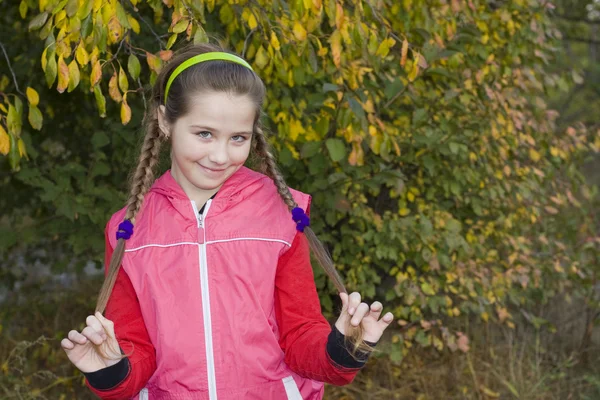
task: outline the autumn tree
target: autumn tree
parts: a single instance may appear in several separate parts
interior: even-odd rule
[[[7,191],[27,190],[33,197],[20,204],[4,199],[17,211],[3,219],[4,249],[11,250],[45,243],[82,262],[101,254],[103,225],[111,212],[122,206],[125,178],[131,161],[147,89],[174,49],[190,42],[218,41],[249,60],[268,86],[265,121],[289,184],[314,195],[313,225],[328,246],[349,288],[386,301],[398,317],[404,333],[395,335],[392,357],[398,361],[414,344],[467,351],[469,341],[448,322],[464,313],[514,326],[512,310],[561,291],[589,290],[597,276],[599,239],[591,211],[597,203],[597,188],[588,186],[577,173],[578,162],[591,151],[599,151],[600,139],[583,126],[556,127],[557,113],[546,106],[543,94],[558,87],[563,76],[550,70],[559,33],[549,18],[550,4],[539,0],[496,2],[473,0],[401,1],[391,0],[199,1],[23,0],[9,8],[21,18],[13,25],[27,24],[33,52],[25,61],[4,41],[5,60],[28,65],[30,76],[13,67],[2,79],[0,149],[7,157],[11,172],[4,175]],[[331,288],[320,271],[316,271],[323,306],[331,311]],[[69,118],[68,127],[77,131],[60,134],[61,118]],[[571,215],[566,235],[560,228],[564,215]],[[89,114],[92,106],[102,120],[96,126]],[[45,130],[51,123],[54,134],[47,139]]]

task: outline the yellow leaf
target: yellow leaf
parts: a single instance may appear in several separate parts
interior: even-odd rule
[[[385,39],[387,40],[382,41],[378,48],[375,54],[383,58],[387,56],[389,54],[390,48],[394,46],[395,42],[395,40],[391,38]]]
[[[100,81],[102,73],[100,62],[97,59],[96,61],[93,65],[90,78],[91,82],[90,81],[91,86],[94,86]]]
[[[336,12],[335,21],[336,27],[339,31],[341,29],[344,21],[344,10],[342,6],[339,2],[336,2]]]
[[[532,161],[536,162],[540,160],[541,156],[535,149],[530,149],[529,151],[529,155]]]
[[[127,92],[128,88],[128,80],[126,75],[122,67],[119,68],[118,83],[119,87],[123,93]]]
[[[341,62],[341,54],[342,50],[341,37],[340,31],[336,30],[331,36],[329,40],[330,42],[332,53],[334,63],[339,69]]]
[[[146,52],[146,54],[147,62],[151,70],[158,73],[159,72],[162,65],[162,61],[158,57],[153,54]]]
[[[18,143],[18,149],[20,157],[23,157],[28,158],[25,146],[25,144],[21,138],[19,138]]]
[[[32,87],[27,87],[26,90],[26,95],[29,103],[33,106],[37,106],[39,102],[39,96],[35,89],[31,88]]]
[[[416,60],[414,60],[412,64],[412,67],[410,73],[408,74],[408,78],[410,82],[412,82],[417,78],[419,71],[419,66]]]
[[[46,71],[47,61],[47,50],[48,48],[46,47],[43,52],[41,58],[41,65],[44,72]]]
[[[9,152],[10,148],[10,138],[9,136],[2,125],[0,125],[0,153],[6,156]]]
[[[72,60],[68,67],[69,77],[68,88],[68,92],[70,92],[75,89],[78,85],[80,80],[80,73],[78,65],[76,61]]]
[[[120,24],[116,15],[113,15],[110,19],[107,25],[109,34],[108,35],[108,43],[116,43],[118,42],[120,38],[122,33],[122,29],[121,24]]]
[[[302,126],[301,122],[297,120],[293,119],[291,120],[290,121],[290,138],[292,141],[296,141],[300,134],[304,134],[305,130]]]
[[[131,117],[131,110],[126,101],[124,100],[121,105],[121,109],[120,113],[122,124],[125,125],[130,121]]]
[[[185,19],[183,19],[178,22],[175,25],[172,30],[173,33],[180,33],[184,32],[187,28],[189,23],[189,20]]]
[[[403,208],[399,210],[399,214],[402,216],[406,216],[410,214],[410,209],[406,208]]]
[[[297,40],[302,41],[306,40],[307,36],[307,32],[305,28],[300,24],[297,20],[294,24],[293,30],[294,36],[295,36]]]
[[[127,19],[131,27],[131,29],[135,32],[133,33],[139,34],[140,32],[140,25],[138,21],[130,15],[127,15]]]
[[[63,57],[61,56],[58,61],[58,83],[57,88],[58,92],[63,93],[67,87],[69,82],[69,69],[65,62],[64,61]]]
[[[120,102],[122,101],[122,97],[120,92],[118,88],[117,77],[117,73],[115,72],[112,76],[109,81],[108,88],[109,96],[116,102]]]
[[[280,50],[280,43],[274,31],[272,31],[271,34],[270,43],[273,48],[278,51]]]
[[[81,41],[78,46],[76,50],[76,58],[79,65],[84,66],[88,64],[89,60],[89,56],[82,41]]]
[[[257,66],[261,69],[263,69],[268,63],[269,59],[267,53],[264,48],[263,46],[260,46],[257,51],[255,57],[255,62]]]
[[[402,67],[404,67],[406,63],[407,59],[408,47],[409,43],[408,42],[405,38],[402,44],[401,55],[401,61],[400,63]]]
[[[250,28],[251,29],[255,29],[258,25],[256,18],[252,12],[250,12],[248,18],[248,24]]]

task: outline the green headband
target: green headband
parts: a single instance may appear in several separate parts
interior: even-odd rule
[[[221,60],[234,62],[244,66],[253,71],[252,67],[246,61],[239,57],[235,55],[229,53],[223,52],[209,52],[192,57],[180,64],[174,71],[171,75],[168,81],[165,89],[164,100],[164,104],[166,105],[169,90],[172,83],[177,76],[186,69],[191,66],[205,61],[217,60]]]

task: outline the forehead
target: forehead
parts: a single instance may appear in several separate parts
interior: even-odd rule
[[[224,131],[252,130],[253,125],[257,110],[255,105],[249,96],[220,92],[202,92],[190,97],[190,101],[188,113],[184,116],[178,122],[188,125],[192,125],[205,126]]]

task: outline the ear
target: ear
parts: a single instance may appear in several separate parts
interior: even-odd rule
[[[160,105],[157,110],[157,117],[160,131],[164,138],[168,139],[170,135],[170,127],[167,121],[165,114],[165,107],[164,105]]]

